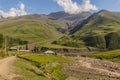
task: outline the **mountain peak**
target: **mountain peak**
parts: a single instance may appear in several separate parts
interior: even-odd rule
[[[111,12],[109,11],[104,9],[102,10],[98,12]]]
[[[99,11],[98,14],[106,14],[111,12],[109,11],[104,9],[104,10]]]
[[[74,15],[76,14],[70,14],[63,12],[65,11],[60,11],[58,12],[50,13],[48,16],[53,19],[57,20],[58,19],[63,19],[61,20],[65,19],[63,20],[75,21],[79,20],[79,19],[88,17],[92,14],[89,12],[85,12],[78,14]]]

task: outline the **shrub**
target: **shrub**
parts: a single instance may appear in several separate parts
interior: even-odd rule
[[[74,41],[70,40],[72,41],[67,41],[63,44],[64,46],[77,47],[77,48],[81,47],[82,43],[78,41]]]
[[[98,35],[94,36],[89,36],[85,38],[85,41],[88,46],[97,47],[98,48],[105,49],[106,47],[106,42],[104,36]]]
[[[65,36],[64,36],[58,40],[53,42],[53,44],[63,45],[64,46],[77,47],[77,48],[81,47],[84,43],[78,40],[72,40],[74,39],[70,37],[72,36],[67,35]]]
[[[120,48],[119,43],[120,45],[120,40],[119,42],[120,38],[119,35],[117,33],[113,32],[111,33],[110,33],[105,36],[106,42],[106,48],[110,49],[113,50],[111,49],[116,49]]]

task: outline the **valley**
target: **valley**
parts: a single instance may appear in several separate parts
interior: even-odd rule
[[[0,79],[5,80],[42,80],[63,80],[99,80],[119,80],[120,76],[120,63],[118,62],[114,62],[106,60],[96,59],[95,58],[81,57],[84,55],[77,55],[73,57],[71,56],[55,55],[45,54],[47,55],[39,54],[33,54],[29,53],[23,54],[23,53],[19,55],[15,57],[16,56],[13,56],[0,60]],[[118,60],[120,60],[119,58],[118,56]]]
[[[13,17],[2,19],[0,21],[0,79],[3,80],[119,80],[120,78],[120,34],[119,36],[120,29],[119,24],[120,26],[120,17],[117,12],[111,12],[106,10],[102,10],[100,11],[92,14],[88,12],[84,12],[80,14],[75,15],[64,13],[66,12],[58,12],[45,15],[34,14],[21,16],[17,17]]]
[[[120,0],[35,0],[37,1],[31,0],[0,0],[0,80],[120,80]]]

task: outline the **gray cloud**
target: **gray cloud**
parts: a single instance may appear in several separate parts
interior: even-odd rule
[[[76,2],[74,2],[71,0],[56,0],[57,4],[61,6],[62,8],[63,6],[63,8],[66,13],[73,14],[77,14],[83,12],[85,12],[93,10],[98,10],[97,6],[90,3],[92,2],[89,0],[83,0],[83,3],[81,5]]]

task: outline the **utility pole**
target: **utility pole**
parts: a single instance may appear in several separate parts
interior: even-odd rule
[[[18,41],[18,55],[20,52],[19,53],[20,48],[19,50],[20,46],[20,41]]]
[[[4,47],[5,57],[7,53],[7,39],[5,35],[4,40],[4,45],[5,49]]]

